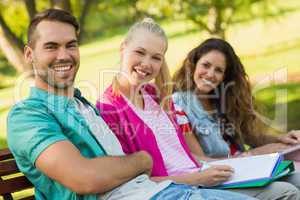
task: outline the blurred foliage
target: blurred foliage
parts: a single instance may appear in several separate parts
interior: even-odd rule
[[[217,36],[222,38],[226,38],[226,29],[233,24],[250,21],[259,18],[267,19],[271,17],[273,18],[276,17],[281,16],[287,12],[289,12],[300,8],[288,3],[284,4],[279,0],[185,0],[181,1],[173,0],[169,0],[169,2],[173,2],[169,5],[174,7],[173,13],[181,13],[183,17],[192,21],[199,26],[200,29],[207,31],[211,35]]]
[[[25,40],[27,24],[29,19],[26,11],[25,6],[21,1],[7,0],[3,0],[5,1],[1,1],[0,5],[1,13],[4,19],[9,26],[13,33],[20,38],[24,39]]]
[[[128,25],[139,19],[148,16],[158,19],[181,19],[185,18],[190,20],[199,25],[200,29],[206,30],[213,34],[216,30],[212,27],[214,23],[219,23],[220,29],[225,31],[231,23],[238,23],[248,21],[258,17],[263,18],[278,16],[294,9],[298,9],[300,5],[288,3],[283,3],[279,0],[91,0],[93,5],[89,11],[85,26],[87,35],[85,36],[84,41],[88,41],[105,32],[119,27]],[[6,22],[14,33],[25,41],[26,34],[26,30],[29,20],[29,18],[24,4],[24,0],[0,0],[0,8]],[[79,20],[82,11],[83,5],[86,0],[70,0],[73,13]],[[40,0],[36,2],[37,11],[40,11],[50,7],[49,0]],[[216,8],[216,13],[212,13],[212,8]]]
[[[11,86],[12,82],[11,80],[17,75],[17,70],[16,72],[15,68],[11,67],[5,58],[4,55],[1,54],[1,50],[0,53],[0,89],[2,89]]]
[[[27,28],[29,21],[29,17],[26,10],[23,0],[0,0],[0,5],[1,13],[4,19],[9,26],[12,31],[20,38],[24,41],[25,41]],[[40,0],[42,1],[37,1],[36,4],[38,10],[42,10],[48,8],[50,5],[48,1]]]
[[[300,6],[300,1],[290,0],[195,0],[88,0],[69,0],[71,4],[71,9],[74,14],[80,21],[86,2],[92,2],[88,10],[85,22],[82,28],[84,33],[81,42],[86,43],[100,37],[105,37],[122,33],[134,22],[148,16],[154,18],[160,22],[162,20],[178,20],[187,19],[198,25],[199,30],[203,30],[207,32],[211,35],[226,38],[226,32],[230,26],[237,23],[248,22],[254,19],[259,18],[267,19],[282,15],[287,12],[297,10]],[[1,14],[12,32],[25,43],[26,37],[26,30],[29,22],[29,18],[25,4],[25,0],[1,0],[0,3]],[[36,10],[40,11],[50,7],[50,0],[35,0]]]

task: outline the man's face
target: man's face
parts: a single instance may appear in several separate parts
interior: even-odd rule
[[[46,89],[61,89],[65,90],[72,86],[77,72],[79,67],[79,51],[77,38],[75,30],[73,26],[69,24],[56,21],[42,21],[37,25],[34,37],[35,42],[32,47],[25,47],[25,59],[33,64],[33,66],[35,73],[35,80],[36,86]]]

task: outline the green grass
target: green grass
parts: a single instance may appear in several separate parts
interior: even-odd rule
[[[278,127],[279,124],[284,127],[285,125],[283,122],[279,123],[278,120],[287,119],[287,123],[286,125],[288,130],[296,129],[300,129],[299,119],[300,117],[300,100],[299,96],[300,92],[300,83],[288,83],[286,84],[272,85],[263,89],[262,89],[255,93],[256,100],[262,105],[264,113],[263,116],[270,120],[269,122],[271,126]]]
[[[233,46],[243,62],[251,79],[255,79],[259,83],[268,76],[272,79],[277,76],[275,72],[284,67],[289,75],[294,74],[300,74],[299,58],[300,52],[300,26],[296,26],[300,17],[300,12],[296,12],[280,18],[276,21],[271,21],[264,23],[260,20],[255,21],[247,24],[234,26],[228,30],[228,40]],[[81,66],[76,81],[77,87],[81,88],[87,98],[94,102],[97,98],[110,83],[114,74],[119,67],[119,47],[125,33],[124,30],[114,36],[95,39],[94,42],[80,46],[81,56]],[[172,22],[161,23],[169,38],[169,47],[166,56],[167,61],[171,71],[173,73],[181,63],[187,53],[205,39],[209,37],[205,32],[196,31],[199,29],[191,23],[186,21],[174,21]],[[6,88],[0,90],[0,148],[5,146],[6,130],[6,117],[10,106],[28,95],[30,81],[19,76],[9,80],[14,87]],[[268,107],[267,111],[271,117],[273,115],[271,110],[273,103],[274,95],[269,91],[275,91],[277,87],[271,87],[258,94],[260,101],[264,101]],[[297,106],[297,102],[300,98],[300,95],[288,89],[289,95],[288,103],[292,105],[292,110],[296,110]],[[288,118],[291,124],[295,124],[293,115],[289,114]],[[288,127],[295,127],[295,125],[290,125]]]

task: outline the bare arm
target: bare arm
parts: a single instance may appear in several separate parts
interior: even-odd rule
[[[48,176],[74,191],[80,194],[94,194],[107,192],[142,173],[150,173],[152,168],[152,161],[150,156],[146,153],[142,151],[128,156],[100,157],[91,159],[83,157],[75,146],[71,143],[67,141],[62,141],[54,143],[40,154],[36,161],[36,167]]]
[[[280,143],[288,145],[292,145],[299,144],[300,142],[300,130],[292,130],[287,133],[285,133],[277,135],[273,135],[269,133],[264,133],[256,134],[252,132],[253,133],[243,136],[245,137],[245,141],[248,141],[248,144],[253,147],[258,147],[269,144],[274,143]]]
[[[201,147],[199,143],[195,134],[191,131],[190,132],[184,133],[184,137],[186,142],[194,157],[198,162],[205,161],[207,161],[214,160],[206,156]]]
[[[262,145],[262,146],[251,149],[248,152],[252,155],[257,155],[273,153],[282,151],[292,146],[281,143],[269,143],[271,144]]]
[[[300,142],[300,132],[298,131],[290,131],[290,132],[278,136],[267,134],[261,134],[260,142],[256,142],[252,145],[256,147],[256,148],[251,149],[249,152],[253,155],[257,155],[270,153],[279,152],[286,149],[291,147],[292,145],[299,144]],[[260,140],[255,140],[258,141]]]
[[[280,143],[288,145],[292,145],[299,144],[300,142],[300,130],[292,130],[287,133],[275,136],[275,135],[266,134],[262,136],[264,136],[264,144],[275,143]]]

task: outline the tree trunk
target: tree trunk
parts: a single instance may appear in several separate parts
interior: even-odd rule
[[[36,9],[36,5],[35,0],[23,0],[25,1],[25,5],[27,10],[27,12],[30,18],[30,20],[33,19],[33,18],[37,12]]]
[[[85,27],[85,21],[86,17],[88,14],[91,6],[94,1],[95,0],[84,0],[84,4],[82,9],[80,18],[79,19],[80,31],[79,41],[80,43],[85,35],[85,30],[84,25]]]
[[[71,13],[72,13],[71,4],[69,0],[51,0],[50,3],[51,3],[51,7],[53,8],[62,9],[67,11]]]
[[[225,40],[226,40],[226,34],[224,30],[222,29],[218,29],[213,35],[218,38]]]
[[[8,37],[9,37],[12,42],[15,43],[18,48],[22,49],[24,48],[24,44],[22,40],[20,39],[11,31],[9,27],[4,20],[4,19],[0,13],[0,26],[4,34]]]
[[[212,7],[209,9],[208,22],[208,27],[210,30],[210,34],[215,37],[222,38],[220,39],[225,39],[225,31],[222,27],[222,20],[223,22],[222,16],[221,9],[220,9],[216,7]]]
[[[1,26],[0,33],[0,47],[2,51],[6,58],[9,62],[18,72],[22,72],[26,71],[30,69],[28,65],[26,63],[23,56],[23,53],[16,43],[8,37],[6,35],[4,32],[2,27]]]
[[[18,72],[22,72],[27,70],[31,68],[26,64],[26,63],[23,56],[23,51],[24,45],[23,41],[18,38],[9,28],[5,21],[4,20],[1,14],[0,15],[0,47],[4,54],[7,59],[11,64]]]

